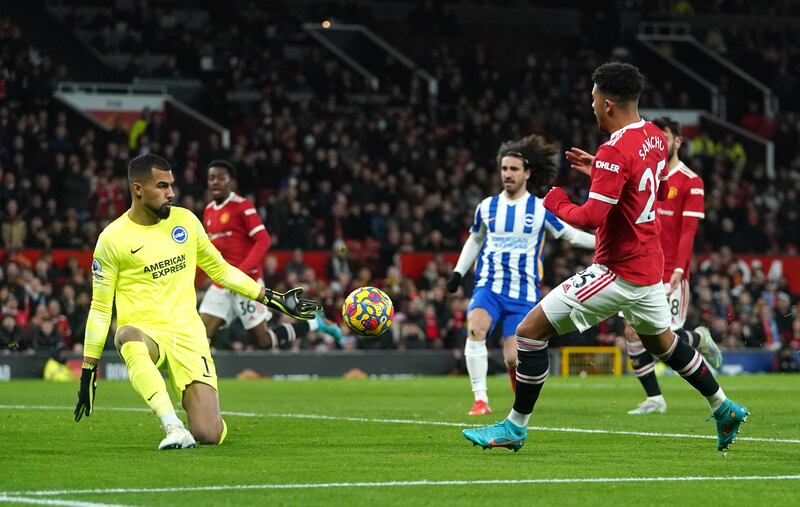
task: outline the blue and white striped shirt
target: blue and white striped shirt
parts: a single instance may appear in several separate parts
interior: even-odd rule
[[[485,198],[477,207],[473,223],[469,232],[484,235],[485,241],[478,257],[475,269],[475,287],[488,286],[492,292],[511,298],[534,302],[538,302],[541,296],[541,279],[543,275],[542,255],[544,244],[544,233],[546,228],[556,239],[572,228],[565,224],[544,208],[542,201],[526,191],[524,195],[510,202],[503,193]]]

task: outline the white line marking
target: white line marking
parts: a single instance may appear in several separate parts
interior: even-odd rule
[[[392,424],[402,424],[433,425],[455,427],[480,427],[486,424],[474,424],[447,422],[395,419],[387,419],[352,417],[343,417],[307,414],[292,414],[268,413],[266,414],[256,414],[255,416],[282,418],[309,419]],[[587,429],[564,427],[529,426],[528,429],[532,431],[541,431],[625,435],[658,437],[693,438],[704,439],[716,439],[716,436],[691,434],[647,432],[597,429]],[[737,437],[735,441],[753,441],[760,442],[793,443],[800,444],[800,439],[784,439],[757,437]],[[222,413],[234,416],[240,415],[248,417],[253,415],[246,413],[224,412]]]
[[[477,480],[411,481],[310,483],[230,485],[183,487],[122,488],[70,490],[36,490],[13,494],[44,496],[70,494],[94,494],[161,493],[212,491],[263,490],[342,488],[435,486],[509,485],[514,484],[566,484],[589,483],[627,483],[650,482],[693,482],[716,481],[752,481],[775,480],[800,480],[800,475],[778,475],[776,476],[694,476],[672,477],[621,477],[589,478],[556,478]]]
[[[130,507],[125,505],[90,502],[68,500],[54,499],[28,498],[20,496],[8,496],[4,493],[0,493],[0,503],[32,504],[37,505],[65,506],[70,507]]]
[[[324,415],[289,413],[263,413],[225,411],[221,413],[228,416],[282,418],[358,422],[384,424],[399,424],[456,427],[462,428],[483,426],[483,424],[418,420],[328,416]],[[716,436],[710,435],[630,431],[620,430],[590,429],[564,427],[528,426],[530,431],[543,431],[577,433],[655,437],[707,439],[716,439]],[[9,405],[0,405],[0,409],[35,410],[47,410],[70,411],[74,407],[58,406]],[[744,441],[778,443],[800,444],[800,439],[773,438],[763,437],[739,437],[735,441]],[[124,407],[95,407],[96,411],[151,412],[151,409]]]

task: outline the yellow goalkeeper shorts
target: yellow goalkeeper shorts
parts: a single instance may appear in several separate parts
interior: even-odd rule
[[[174,392],[182,399],[183,391],[194,382],[205,383],[218,391],[217,378],[214,360],[213,360],[207,338],[203,336],[188,336],[178,333],[173,330],[140,329],[158,345],[159,355],[156,365],[162,371],[166,369]]]

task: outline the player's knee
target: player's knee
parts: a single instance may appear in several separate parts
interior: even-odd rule
[[[224,436],[224,425],[221,421],[215,424],[209,424],[193,425],[190,430],[193,436],[198,443],[210,445],[217,445],[223,442]]]
[[[534,321],[525,318],[517,327],[515,332],[517,337],[521,337],[535,340],[546,341],[550,338],[538,329]]]
[[[557,335],[557,331],[551,323],[541,306],[542,305],[538,305],[526,315],[517,327],[515,332],[517,337],[522,337],[531,340],[543,341],[545,342]]]
[[[640,337],[632,327],[626,323],[624,329],[624,336],[628,342],[636,342],[640,341]]]
[[[468,326],[468,339],[477,341],[481,341],[485,340],[488,333],[488,329],[483,326],[479,326]]]
[[[142,341],[142,334],[137,328],[130,326],[125,325],[119,328],[116,333],[115,339],[118,345],[122,346],[121,345],[127,342],[134,341]]]

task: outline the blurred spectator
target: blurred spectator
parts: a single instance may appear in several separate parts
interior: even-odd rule
[[[309,266],[304,262],[304,251],[298,248],[293,251],[291,260],[286,263],[284,267],[284,270],[287,275],[292,275],[301,280]]]
[[[3,243],[6,248],[20,248],[24,246],[27,233],[27,226],[25,221],[18,215],[18,202],[14,199],[9,199],[5,208],[5,215],[2,224],[2,235]]]
[[[344,241],[340,240],[333,241],[333,245],[330,258],[326,270],[327,277],[332,280],[338,279],[343,275],[352,278],[353,270],[349,257],[350,254]]]
[[[0,326],[0,354],[6,354],[10,352],[21,351],[28,348],[27,340],[23,332],[17,324],[16,320],[13,315],[4,312]]]
[[[53,359],[62,360],[67,349],[62,333],[57,328],[54,322],[49,318],[44,318],[39,326],[34,326],[31,332],[30,344],[33,349],[37,351],[48,352]]]

